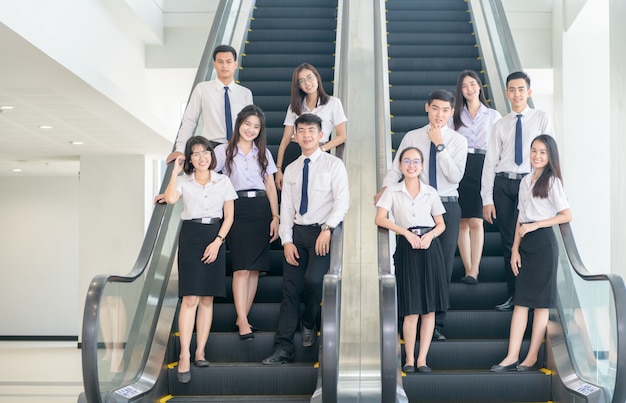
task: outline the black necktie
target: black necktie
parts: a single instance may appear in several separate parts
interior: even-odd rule
[[[521,119],[523,115],[519,114],[518,113],[517,118],[515,136],[515,162],[517,165],[521,165],[523,161],[522,152],[522,121]]]
[[[225,111],[226,136],[227,140],[230,140],[232,136],[233,127],[232,129],[232,120],[231,107],[228,92],[229,88],[230,87],[226,86],[224,87],[225,91],[224,95]]]
[[[299,211],[300,215],[304,215],[308,209],[308,179],[310,158],[304,158],[304,164],[302,172],[302,180],[301,201]]]
[[[437,189],[437,166],[436,162],[437,150],[435,145],[432,141],[430,144],[429,168],[429,185],[436,189]]]

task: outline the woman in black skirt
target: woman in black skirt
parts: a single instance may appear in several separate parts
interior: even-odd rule
[[[490,107],[486,100],[483,90],[483,86],[479,76],[475,71],[465,70],[460,73],[457,80],[454,110],[453,116],[448,125],[467,139],[468,143],[468,151],[465,172],[458,189],[459,193],[459,204],[461,208],[461,218],[459,225],[458,248],[465,271],[465,275],[460,281],[465,283],[473,285],[478,283],[479,267],[482,255],[484,240],[484,232],[482,215],[481,178],[487,145],[493,124],[501,117],[500,113]]]
[[[237,315],[236,323],[241,340],[252,340],[254,336],[253,329],[248,320],[248,315],[252,306],[256,293],[260,271],[268,271],[270,260],[270,243],[278,238],[279,215],[277,193],[274,180],[274,174],[277,170],[271,154],[266,145],[265,116],[261,109],[254,105],[248,105],[241,110],[237,117],[231,140],[226,144],[219,145],[215,150],[217,162],[216,170],[228,175],[239,197],[235,202],[235,218],[228,239],[233,271],[233,279],[232,286],[234,303]]]
[[[516,291],[514,299],[514,308],[511,323],[508,355],[497,365],[491,367],[492,372],[518,371],[523,372],[535,369],[539,351],[547,326],[550,308],[556,307],[556,282],[558,258],[558,247],[552,226],[572,221],[572,215],[563,188],[557,145],[553,137],[543,134],[536,137],[531,144],[530,159],[533,171],[523,179],[520,184],[518,208],[519,212],[514,241],[512,249],[511,268],[516,277]],[[534,314],[530,346],[526,357],[520,364],[519,357],[523,337],[527,326],[529,308],[534,309]]]
[[[163,195],[157,197],[157,201],[164,201],[169,204],[176,203],[180,197],[183,201],[182,224],[179,237],[178,265],[179,279],[179,295],[182,299],[178,322],[181,348],[177,373],[178,381],[185,384],[191,380],[190,363],[190,345],[195,323],[197,347],[195,353],[194,365],[204,368],[210,364],[205,357],[205,348],[211,327],[213,314],[213,300],[215,296],[225,296],[225,255],[223,243],[233,223],[235,191],[228,177],[212,171],[216,164],[215,154],[208,140],[200,135],[187,140],[184,156],[176,158],[169,183]],[[182,170],[186,174],[178,176]]]
[[[387,187],[376,204],[378,208],[375,221],[377,225],[395,232],[398,236],[394,260],[397,281],[398,309],[399,317],[403,318],[403,333],[405,344],[405,364],[402,368],[404,372],[431,372],[426,360],[435,325],[435,312],[448,310],[448,292],[447,277],[440,243],[437,238],[445,229],[443,217],[445,210],[436,189],[421,182],[418,177],[422,170],[423,153],[415,147],[408,147],[401,152],[399,163],[405,180]],[[421,317],[419,354],[415,363],[415,348],[418,321]],[[395,222],[387,218],[390,211],[393,215]]]

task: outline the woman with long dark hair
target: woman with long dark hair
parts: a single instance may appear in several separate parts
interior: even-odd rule
[[[519,212],[510,264],[516,279],[516,290],[514,298],[514,308],[511,322],[508,354],[500,363],[491,367],[492,372],[517,371],[522,372],[533,370],[537,367],[538,354],[546,331],[549,315],[549,308],[556,308],[556,283],[558,259],[558,246],[552,226],[572,221],[572,216],[567,199],[563,190],[562,178],[557,145],[553,137],[543,134],[536,137],[531,144],[530,159],[533,170],[520,182],[519,199]],[[524,360],[520,363],[519,358],[523,337],[527,326],[529,309],[534,309],[530,347]]]

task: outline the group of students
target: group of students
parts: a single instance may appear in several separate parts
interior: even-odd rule
[[[195,322],[197,338],[194,365],[208,366],[204,351],[211,326],[214,296],[225,296],[225,240],[231,252],[233,272],[233,294],[240,340],[253,340],[255,329],[248,320],[261,271],[269,270],[269,244],[280,236],[284,251],[282,297],[273,354],[262,361],[265,365],[282,364],[293,359],[295,333],[300,325],[303,346],[312,346],[316,339],[324,274],[328,271],[331,233],[343,219],[350,205],[346,170],[342,162],[327,152],[346,141],[346,119],[340,100],[325,93],[319,73],[311,64],[301,64],[293,72],[291,95],[276,165],[267,147],[264,113],[253,103],[251,91],[235,83],[236,50],[221,44],[212,53],[217,79],[197,84],[190,98],[177,139],[176,150],[166,158],[175,165],[166,191],[155,200],[172,204],[183,197],[182,226],[179,241],[179,294],[182,298],[179,320],[181,350],[178,367],[178,381],[190,382],[191,340]],[[532,370],[547,326],[548,309],[555,306],[557,247],[550,226],[572,220],[563,188],[558,155],[550,118],[542,111],[527,107],[531,79],[521,71],[507,76],[506,94],[513,111],[503,117],[486,103],[480,76],[472,71],[463,71],[457,79],[456,96],[445,90],[432,91],[424,105],[430,123],[405,135],[376,198],[376,224],[396,232],[398,240],[394,258],[398,291],[398,307],[405,343],[404,372],[431,372],[426,362],[431,340],[445,340],[442,330],[449,305],[448,292],[457,244],[465,269],[464,284],[477,284],[484,237],[483,218],[492,224],[497,216],[507,269],[509,300],[495,309],[513,310],[509,351],[504,360],[490,369],[495,372]],[[525,361],[518,358],[530,308],[535,309],[531,345]],[[202,135],[192,136],[201,115],[204,123]],[[415,358],[418,320],[420,324],[419,353]],[[277,188],[282,191],[279,215]],[[300,302],[306,307],[300,315]]]
[[[547,327],[549,308],[556,307],[556,274],[558,253],[555,236],[550,226],[571,221],[571,212],[563,190],[559,158],[551,122],[546,112],[528,107],[527,101],[531,94],[530,79],[524,72],[513,72],[506,79],[506,95],[513,111],[503,117],[487,104],[479,76],[474,71],[462,71],[457,80],[456,96],[445,90],[438,90],[429,94],[425,107],[429,122],[426,126],[407,132],[398,148],[392,167],[384,178],[382,190],[373,198],[377,207],[376,224],[397,233],[397,246],[394,256],[398,293],[398,308],[405,344],[404,373],[431,373],[426,361],[431,340],[445,340],[442,330],[449,303],[449,289],[457,244],[465,270],[462,283],[477,285],[484,238],[483,219],[492,224],[497,217],[505,261],[509,299],[495,308],[499,310],[513,310],[508,353],[502,361],[489,369],[493,372],[528,371],[536,368],[539,350]],[[527,326],[529,309],[534,310],[530,348],[524,360],[519,361],[522,340]],[[415,358],[418,320],[420,324],[419,352]]]
[[[330,266],[330,245],[332,230],[342,222],[349,205],[347,173],[342,161],[326,152],[344,142],[346,118],[340,100],[325,93],[319,72],[310,64],[300,64],[293,73],[291,98],[284,123],[285,129],[276,164],[267,146],[265,115],[259,107],[254,105],[251,91],[233,82],[238,59],[234,48],[222,44],[213,50],[213,63],[217,79],[199,83],[193,90],[178,133],[175,149],[166,159],[174,165],[165,193],[156,196],[156,202],[176,203],[182,197],[183,207],[178,256],[179,295],[182,299],[178,321],[181,349],[177,372],[178,381],[185,384],[191,380],[191,364],[200,367],[210,366],[204,353],[212,322],[214,297],[226,296],[226,276],[225,241],[230,251],[233,274],[232,289],[239,338],[243,341],[253,340],[256,329],[247,319],[256,294],[260,272],[268,271],[270,244],[280,236],[284,251],[282,296],[278,329],[275,336],[274,353],[262,362],[269,365],[280,364],[293,359],[295,334],[301,324],[302,344],[306,347],[314,345],[317,335],[323,279]],[[192,361],[190,349],[194,325],[196,330],[196,350]],[[202,135],[193,136],[200,116],[203,121]],[[334,128],[337,134],[330,141],[330,133]],[[279,213],[278,190],[282,191]],[[301,301],[306,307],[300,314]]]

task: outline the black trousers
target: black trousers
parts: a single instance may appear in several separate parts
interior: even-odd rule
[[[515,291],[515,277],[510,267],[511,253],[512,246],[514,239],[516,224],[518,216],[518,200],[519,188],[521,180],[511,179],[496,176],[494,186],[493,195],[498,227],[500,232],[502,248],[504,260],[504,269],[507,277],[507,290],[510,297],[514,297]]]
[[[322,296],[323,279],[330,266],[330,254],[319,256],[315,254],[315,242],[320,233],[320,226],[306,226],[294,225],[293,232],[293,240],[300,257],[298,260],[299,266],[292,266],[283,259],[283,273],[282,296],[278,326],[278,330],[275,337],[274,350],[283,350],[289,353],[294,353],[294,344],[293,339],[301,321],[304,327],[312,329],[318,321]],[[302,301],[305,306],[300,318],[300,305]]]
[[[458,202],[443,202],[446,212],[443,217],[446,228],[444,232],[439,235],[439,239],[444,257],[444,264],[447,276],[448,288],[450,285],[451,279],[454,266],[455,254],[457,246],[459,231],[459,224],[461,217],[461,209]],[[436,327],[441,328],[444,326],[447,311],[436,311]]]

